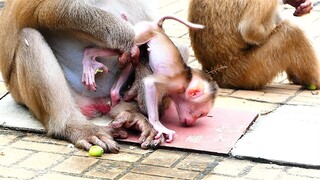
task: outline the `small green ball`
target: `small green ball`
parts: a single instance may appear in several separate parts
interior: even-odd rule
[[[306,88],[309,90],[316,90],[317,89],[316,85],[312,84],[308,85]]]
[[[95,157],[101,157],[104,152],[102,148],[99,146],[96,145],[92,146],[89,150],[89,155]]]

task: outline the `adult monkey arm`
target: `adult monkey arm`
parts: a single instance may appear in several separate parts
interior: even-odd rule
[[[95,42],[100,47],[105,47],[113,49],[118,49],[122,51],[129,51],[133,45],[134,32],[132,27],[122,19],[110,13],[96,7],[88,1],[82,0],[67,0],[63,1],[59,0],[52,1],[46,0],[34,0],[32,1],[18,1],[20,2],[15,4],[18,6],[19,12],[17,12],[19,23],[24,26],[29,26],[38,28],[41,27],[57,30],[70,31],[87,39],[91,42]],[[34,8],[30,8],[30,4],[33,4]]]

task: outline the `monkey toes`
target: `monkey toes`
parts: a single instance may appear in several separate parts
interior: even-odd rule
[[[125,138],[127,137],[127,133],[121,129],[114,129],[110,127],[101,126],[97,126],[91,123],[89,124],[79,124],[68,128],[68,132],[70,132],[70,140],[79,148],[89,150],[91,146],[96,145],[97,145],[103,148],[105,152],[119,153],[120,148],[117,143],[113,140],[113,137],[118,138]]]
[[[141,134],[139,140],[142,149],[154,148],[158,147],[164,142],[164,138],[159,138],[155,139],[156,133],[152,126],[148,121],[146,117],[141,114],[137,112],[136,106],[135,105],[133,109],[126,109],[121,111],[117,111],[118,106],[119,107],[124,107],[124,103],[126,105],[131,105],[131,103],[124,102],[120,102],[116,107],[111,110],[110,114],[114,119],[110,126],[116,129],[121,127],[126,128],[130,128],[135,129],[141,132]]]

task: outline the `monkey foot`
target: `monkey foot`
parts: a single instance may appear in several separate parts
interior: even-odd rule
[[[66,132],[69,132],[69,137],[66,137],[71,140],[71,142],[75,144],[75,146],[82,149],[86,149],[88,151],[93,145],[97,145],[103,148],[105,152],[119,153],[120,148],[117,143],[112,139],[115,138],[125,138],[127,137],[127,133],[121,129],[114,129],[110,127],[100,126],[95,125],[92,123],[88,121],[85,122],[81,121],[72,121],[72,123],[67,126],[68,128]]]
[[[156,132],[149,122],[145,116],[138,112],[138,107],[137,109],[136,103],[128,102],[120,102],[118,105],[112,108],[109,114],[115,120],[109,125],[115,129],[120,128],[132,128],[137,130],[141,132],[141,134],[139,140],[142,149],[155,148],[159,146],[164,142],[164,138],[160,136],[159,138],[155,139]]]

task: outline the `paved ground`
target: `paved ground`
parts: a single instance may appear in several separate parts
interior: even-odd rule
[[[141,150],[136,145],[122,144],[121,154],[105,154],[100,158],[88,157],[86,152],[72,147],[66,142],[52,139],[40,134],[17,131],[0,128],[0,179],[117,179],[170,179],[174,178],[181,179],[320,179],[320,171],[318,166],[303,165],[303,169],[300,164],[291,163],[291,165],[275,164],[276,161],[260,160],[253,158],[237,159],[233,157],[165,149],[155,150]],[[279,76],[272,84],[259,91],[247,91],[227,89],[222,89],[216,103],[217,107],[259,111],[260,116],[255,125],[243,139],[248,139],[251,132],[256,133],[261,132],[258,125],[265,123],[267,119],[274,120],[275,112],[283,112],[285,108],[312,109],[320,106],[320,91],[306,91],[297,86],[292,85],[287,82],[284,76]],[[304,28],[313,40],[316,48],[320,53],[320,43],[320,1],[316,0],[315,9],[310,15],[300,18],[295,18],[291,15],[293,11],[290,7],[286,6],[281,7],[281,15],[292,20]],[[187,0],[160,0],[160,14],[174,14],[183,18],[187,18]],[[185,43],[189,43],[187,31],[183,26],[167,23],[167,33],[175,40]],[[0,78],[0,97],[4,96],[7,92]],[[300,117],[307,116],[302,113],[298,114],[294,109],[285,113]],[[280,128],[284,134],[289,133],[285,130],[290,128],[290,124],[283,124]],[[190,66],[199,67],[192,54]],[[319,137],[311,136],[304,141],[312,139],[315,143],[319,142]],[[304,148],[312,150],[312,144]],[[307,152],[302,154],[298,157],[308,156]],[[319,116],[314,116],[312,120],[317,121]],[[305,134],[305,130],[296,133]]]

